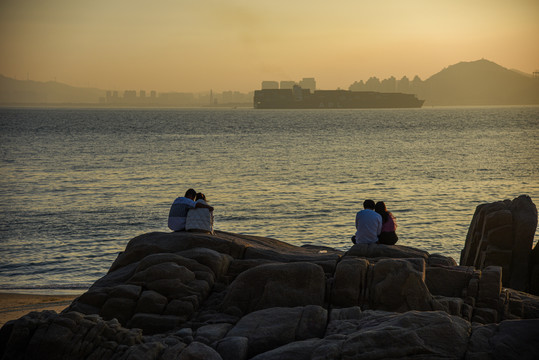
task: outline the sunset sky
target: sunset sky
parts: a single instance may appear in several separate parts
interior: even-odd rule
[[[346,0],[325,1],[311,0],[278,0],[268,1],[246,0],[157,0],[151,1],[129,0],[1,0],[0,5],[0,74],[13,78],[46,81],[54,80],[72,85],[121,90],[187,91],[191,92],[236,90],[246,92],[259,88],[262,80],[300,80],[304,77],[316,77],[318,89],[348,88],[351,83],[374,76],[381,78],[419,75],[423,80],[452,64],[485,58],[505,67],[531,73],[539,68],[539,0],[406,0],[384,0],[380,1]]]

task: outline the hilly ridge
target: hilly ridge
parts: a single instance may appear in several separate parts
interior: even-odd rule
[[[0,75],[0,104],[94,104],[98,103],[100,97],[105,96],[105,91],[101,89],[76,87],[69,85],[53,81],[45,82],[41,82],[30,80],[17,80]]]
[[[461,62],[444,69],[423,82],[422,87],[418,95],[423,97],[428,105],[520,105],[539,104],[539,80],[505,68],[491,61],[483,59],[477,61],[467,62]]]
[[[369,91],[392,92],[399,91],[416,94],[419,98],[425,100],[425,106],[458,106],[481,105],[539,105],[539,79],[517,70],[510,70],[486,59],[458,63],[447,67],[423,81],[419,79],[415,80],[406,91],[399,90],[395,86],[393,90],[384,88],[364,89]],[[106,96],[106,91],[101,89],[76,87],[52,81],[42,82],[27,80],[17,80],[0,75],[0,106],[23,105],[96,105]]]

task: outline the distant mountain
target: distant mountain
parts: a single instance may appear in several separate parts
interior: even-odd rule
[[[0,105],[6,105],[29,104],[97,104],[100,98],[105,96],[106,91],[94,88],[82,88],[51,81],[47,82],[40,82],[28,80],[17,80],[0,75]]]
[[[425,105],[518,105],[539,104],[539,80],[516,71],[507,69],[488,60],[483,59],[477,61],[463,62],[450,66],[422,82],[418,93],[419,97],[426,100]]]
[[[366,84],[355,83],[351,88],[356,87],[355,91],[406,92],[415,94],[421,99],[426,100],[424,106],[443,105],[539,105],[539,79],[516,70],[510,70],[485,59],[475,61],[457,63],[446,68],[424,81],[418,78],[405,83],[394,78],[381,81],[372,77]],[[0,75],[0,105],[48,104],[65,105],[74,104],[78,105],[91,104],[98,104],[101,98],[106,97],[106,91],[94,88],[80,88],[56,82],[40,82],[28,80],[17,80]],[[372,78],[374,83],[374,88],[370,87]]]

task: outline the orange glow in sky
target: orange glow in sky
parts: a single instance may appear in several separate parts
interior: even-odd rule
[[[346,88],[354,82],[376,76],[380,78],[419,75],[423,80],[452,64],[484,58],[505,67],[531,73],[539,68],[539,0],[459,0],[443,1],[421,0],[398,0],[374,1],[352,0],[320,1],[316,0],[270,1],[236,0],[159,0],[151,1],[129,0],[1,0],[0,5],[0,74],[13,78],[46,81],[54,80],[72,85],[97,87],[102,89],[176,91],[236,90],[246,92],[259,88],[262,80],[300,80],[304,77],[316,77],[318,89]]]

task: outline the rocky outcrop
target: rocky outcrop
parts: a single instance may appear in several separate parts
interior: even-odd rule
[[[236,359],[324,359],[449,358],[453,359],[534,358],[539,356],[539,298],[523,292],[502,288],[502,267],[491,266],[478,270],[470,266],[457,266],[453,259],[403,246],[372,245],[357,244],[346,253],[325,247],[297,247],[272,239],[219,232],[209,234],[177,232],[145,234],[132,239],[110,268],[109,272],[60,315],[53,312],[32,313],[6,324],[0,331],[0,357],[7,359]]]
[[[526,291],[535,294],[539,294],[539,258],[532,255],[539,253],[537,244],[532,252],[533,243],[538,221],[538,214],[537,209],[530,197],[523,195],[514,199],[479,205],[475,210],[467,236],[464,248],[461,253],[460,264],[466,266],[472,266],[478,269],[483,269],[493,265],[502,267],[502,282],[503,286],[522,291]]]

